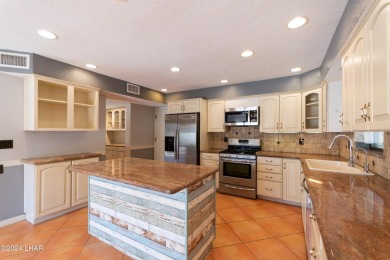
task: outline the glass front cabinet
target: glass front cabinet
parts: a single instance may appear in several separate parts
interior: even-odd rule
[[[302,93],[302,132],[322,132],[322,89],[321,88],[317,89],[311,90]]]

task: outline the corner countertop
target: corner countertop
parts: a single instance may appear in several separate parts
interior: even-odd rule
[[[218,170],[218,168],[207,167],[203,166],[174,163],[126,157],[126,158],[102,161],[83,165],[78,165],[69,167],[70,170],[77,172],[95,176],[128,184],[143,188],[165,193],[172,194],[176,193],[183,189],[187,188],[208,177],[215,174]]]
[[[303,171],[307,182],[311,197],[314,210],[328,259],[390,259],[390,181],[378,175],[370,176],[361,176],[309,170],[304,159],[340,160],[347,161],[343,158],[338,156],[284,153],[268,152],[258,152],[257,156],[263,156],[287,158],[292,158],[301,160]]]
[[[53,163],[68,161],[82,159],[92,158],[101,156],[101,154],[97,153],[80,153],[78,154],[61,155],[57,156],[42,157],[36,158],[22,159],[22,162],[25,163],[35,165],[39,165]]]

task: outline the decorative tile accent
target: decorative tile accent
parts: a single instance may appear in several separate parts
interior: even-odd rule
[[[338,133],[288,133],[284,134],[280,133],[259,133],[259,128],[252,126],[250,127],[233,127],[227,128],[225,133],[210,133],[211,137],[211,147],[221,149],[227,149],[227,142],[224,142],[224,137],[233,138],[260,138],[261,141],[262,151],[277,152],[283,152],[305,154],[314,154],[337,155],[341,156],[347,159],[349,156],[349,150],[347,146],[347,140],[343,139],[337,140],[331,149],[327,149],[333,139]],[[390,132],[385,132],[384,137],[384,147],[383,158],[369,154],[369,170],[385,178],[390,180]],[[360,155],[357,164],[363,166],[365,162],[365,156],[360,152],[356,153]],[[304,138],[304,145],[299,145],[299,138]],[[346,133],[342,133],[353,137],[353,133],[344,132]],[[372,164],[374,160],[375,165]]]

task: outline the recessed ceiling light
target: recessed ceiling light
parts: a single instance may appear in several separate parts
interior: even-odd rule
[[[56,35],[53,33],[49,31],[45,30],[38,30],[37,33],[42,37],[53,40],[58,38],[57,35]]]
[[[229,82],[227,81],[229,80],[224,79],[226,80],[221,80],[220,82],[224,84]]]
[[[241,55],[243,57],[249,57],[253,55],[254,53],[255,52],[248,50],[246,50],[242,52]]]
[[[96,69],[98,67],[96,65],[92,64],[86,64],[85,66],[92,69]]]
[[[173,72],[177,72],[181,71],[181,69],[177,67],[172,67],[170,70]]]
[[[306,25],[307,19],[303,17],[297,17],[295,18],[288,23],[287,26],[288,28],[293,29],[298,28],[304,25],[305,23]]]
[[[302,68],[298,67],[291,69],[291,72],[298,72],[302,70]]]
[[[167,89],[164,88],[160,90],[163,92],[167,92]]]

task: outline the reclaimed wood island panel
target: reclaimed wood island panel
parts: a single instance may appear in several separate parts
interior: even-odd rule
[[[138,259],[205,259],[211,250],[211,244],[215,237],[215,181],[214,176],[217,169],[206,167],[173,163],[167,163],[149,160],[132,158],[125,158],[69,167],[72,171],[89,174],[89,233],[133,258]]]

